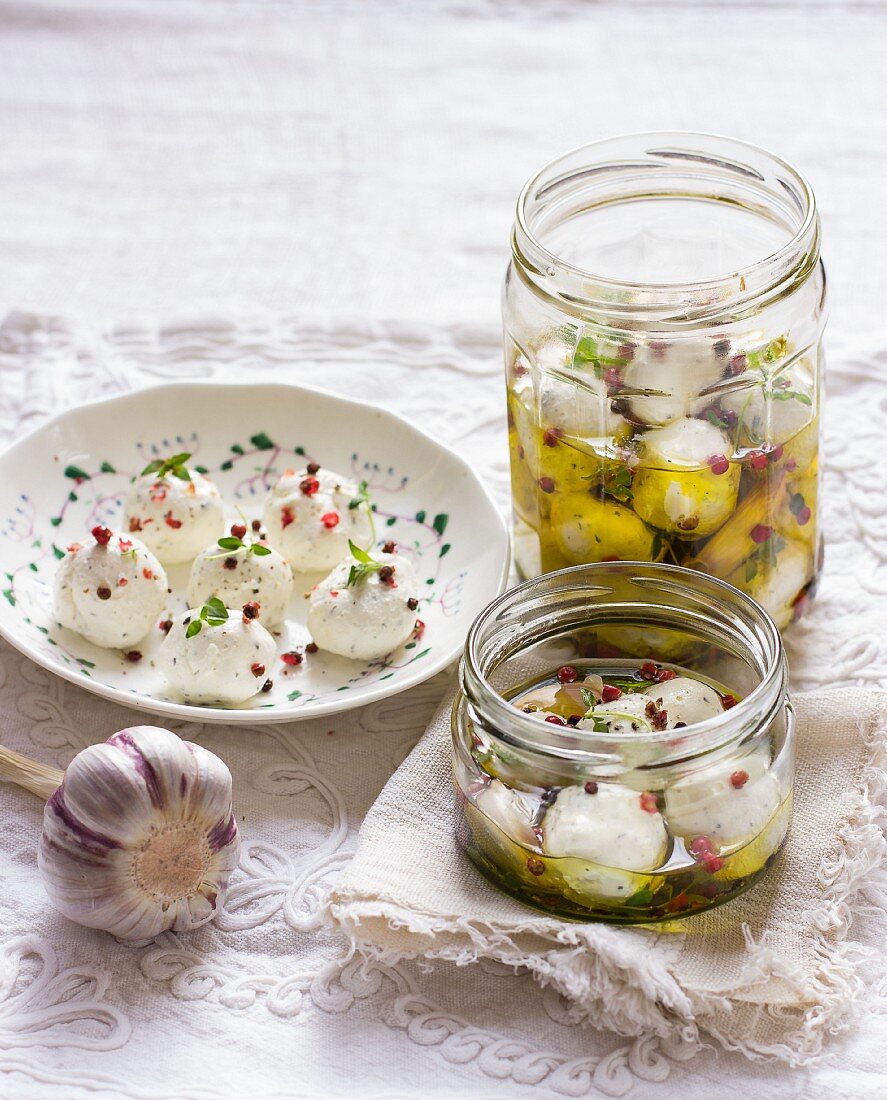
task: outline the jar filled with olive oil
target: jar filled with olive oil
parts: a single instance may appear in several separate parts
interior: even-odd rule
[[[611,138],[556,159],[529,181],[519,199],[503,301],[506,373],[516,562],[524,578],[581,563],[629,560],[678,564],[720,577],[755,597],[784,628],[804,609],[820,569],[819,454],[826,282],[820,255],[820,223],[810,185],[789,164],[754,146],[708,134],[654,133]]]

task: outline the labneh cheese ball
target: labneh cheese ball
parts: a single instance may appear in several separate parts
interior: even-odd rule
[[[189,562],[210,543],[221,536],[225,527],[222,499],[214,483],[202,474],[185,466],[190,454],[180,454],[169,459],[152,462],[132,484],[125,503],[124,522],[129,533],[136,533],[164,564],[171,565]]]
[[[699,836],[708,839],[719,849],[734,848],[753,841],[761,832],[780,806],[781,799],[778,782],[765,755],[757,753],[743,759],[724,762],[674,784],[666,791],[666,813],[670,830],[690,844]]]
[[[593,707],[587,717],[579,721],[578,728],[592,730],[599,729],[602,724],[613,734],[648,733],[652,730],[650,699],[642,693],[623,694],[619,698],[600,703]]]
[[[307,622],[313,640],[322,649],[348,658],[371,660],[384,657],[406,641],[417,627],[418,585],[413,565],[404,557],[396,553],[394,544],[388,543],[382,552],[371,555],[352,544],[350,557],[341,562],[311,593]]]
[[[707,684],[690,677],[677,676],[646,689],[645,696],[651,699],[665,724],[664,728],[669,729],[688,727],[707,720],[723,712],[724,706],[721,698],[715,690]]]
[[[546,812],[541,825],[544,851],[549,855],[584,859],[605,867],[637,872],[654,870],[664,861],[668,848],[669,839],[655,796],[646,792],[639,792],[619,784],[591,782],[562,789]],[[618,894],[623,877],[616,875],[612,886]]]
[[[60,562],[55,576],[54,595],[55,615],[61,625],[77,632],[93,644],[107,648],[129,649],[146,635],[156,623],[167,599],[167,579],[163,567],[152,552],[136,537],[113,532],[104,526],[95,526],[88,545],[72,544]]]
[[[624,383],[627,390],[645,391],[647,395],[630,397],[631,412],[637,419],[651,426],[664,426],[691,415],[700,410],[707,402],[702,393],[719,380],[723,373],[724,365],[717,357],[703,350],[695,340],[684,345],[676,341],[669,346],[656,343],[646,348],[638,347],[624,373]]]
[[[374,539],[372,519],[365,483],[357,484],[343,476],[311,462],[303,471],[286,470],[269,493],[264,506],[264,522],[269,544],[278,550],[296,572],[329,570],[347,555],[349,539],[361,546],[369,545]]]
[[[267,674],[273,667],[276,657],[276,643],[268,631],[258,620],[260,609],[256,602],[246,603],[240,611],[226,606],[212,597],[206,604],[186,612],[175,620],[158,653],[158,665],[171,688],[191,703],[231,705],[243,703],[261,691],[270,690],[272,683]]]
[[[228,607],[238,607],[252,600],[261,605],[263,623],[268,629],[280,625],[284,619],[293,591],[294,579],[289,565],[279,552],[259,541],[246,542],[246,524],[233,524],[230,534],[202,551],[192,564],[187,593],[189,607],[201,607],[212,595],[217,597]]]
[[[728,519],[736,507],[740,476],[739,466],[726,459],[732,450],[731,442],[723,431],[705,420],[686,419],[646,433],[638,438],[639,464],[635,470],[633,484],[633,502],[636,513],[647,523],[680,539],[695,539],[712,534]]]

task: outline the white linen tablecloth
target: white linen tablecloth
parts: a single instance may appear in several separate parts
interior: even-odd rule
[[[494,329],[513,198],[529,171],[564,148],[622,129],[681,127],[727,131],[777,149],[810,174],[822,203],[834,308],[827,529],[832,549],[817,609],[793,640],[796,683],[887,683],[886,498],[877,473],[887,401],[880,307],[887,298],[887,239],[877,214],[887,161],[881,114],[885,13],[881,4],[536,4],[505,0],[455,4],[259,3],[5,3],[0,0],[0,309],[0,425],[5,438],[86,397],[173,377],[261,375],[320,383],[396,407],[463,451],[506,502],[505,416]],[[702,1098],[728,1087],[740,1097],[887,1097],[883,1074],[887,1019],[869,1012],[833,1044],[822,1066],[804,1071],[617,1038],[580,1023],[570,1007],[523,975],[493,965],[362,967],[314,915],[325,875],[348,856],[360,818],[433,712],[443,684],[434,683],[336,722],[238,732],[180,724],[176,728],[223,753],[234,769],[247,849],[232,898],[215,928],[136,949],[70,926],[47,908],[33,864],[40,809],[26,794],[0,789],[0,1097],[216,1100],[222,1097],[581,1097]],[[1,740],[61,766],[86,742],[101,740],[133,715],[56,680],[4,646],[0,652]],[[855,932],[869,943],[886,943],[884,911],[856,915]]]
[[[167,723],[221,755],[232,769],[245,854],[217,922],[188,936],[163,935],[156,943],[132,947],[70,924],[49,908],[33,862],[42,809],[33,796],[5,787],[0,792],[0,1096],[80,1099],[97,1091],[134,1100],[213,1100],[224,1097],[510,1097],[536,1095],[559,1097],[616,1096],[708,1098],[713,1083],[729,1075],[739,1096],[855,1096],[884,1096],[881,1071],[887,1021],[861,1003],[858,1023],[830,1047],[825,1065],[802,1072],[645,1036],[632,1042],[593,1028],[575,1008],[522,972],[487,962],[461,968],[445,963],[360,964],[343,935],[323,927],[319,911],[326,882],[352,853],[357,827],[386,780],[423,730],[445,688],[441,677],[409,692],[331,720],[249,728]],[[0,431],[12,435],[48,412],[91,396],[179,377],[309,379],[354,396],[377,397],[380,376],[386,378],[389,403],[463,451],[507,503],[501,368],[496,330],[354,323],[329,327],[280,321],[276,326],[183,323],[156,330],[130,325],[102,334],[32,314],[16,313],[0,326]],[[887,352],[856,354],[848,348],[837,356],[829,416],[826,528],[831,551],[814,612],[791,635],[796,685],[886,682],[887,674],[885,531],[887,483],[873,482],[865,459],[876,447],[887,400],[880,378]],[[6,745],[62,767],[79,748],[143,717],[97,698],[44,672],[3,644],[0,648],[0,736]],[[882,909],[854,913],[853,938],[883,948],[887,922]],[[873,970],[866,1004],[884,1003],[885,975]]]

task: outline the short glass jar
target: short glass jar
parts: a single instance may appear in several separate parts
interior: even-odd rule
[[[803,609],[820,570],[821,547],[818,517],[819,447],[825,278],[820,256],[820,224],[811,187],[790,165],[754,146],[712,135],[658,133],[624,136],[589,145],[555,160],[529,181],[519,198],[503,301],[516,564],[524,578],[584,562],[620,560],[666,561],[715,575],[750,593],[785,627]]]
[[[762,877],[785,841],[791,816],[795,717],[787,694],[787,665],[778,628],[756,602],[721,581],[673,566],[630,562],[573,567],[522,583],[496,600],[475,620],[467,640],[452,722],[458,841],[483,874],[500,888],[535,907],[569,918],[639,923],[692,914],[731,899]],[[569,724],[595,699],[583,695],[596,676],[623,685],[611,710],[622,708],[637,683],[657,721],[627,719],[603,733]],[[674,692],[667,703],[661,696],[691,676],[717,704],[711,717],[696,722]],[[645,662],[633,656],[642,636],[648,649]],[[549,701],[538,708],[522,706],[530,698]]]

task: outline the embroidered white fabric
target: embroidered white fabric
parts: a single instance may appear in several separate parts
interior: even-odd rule
[[[742,1095],[794,1096],[801,1081],[807,1095],[877,1096],[887,1021],[874,1012],[882,989],[877,983],[850,1030],[828,1045],[825,1063],[813,1070],[789,1070],[646,1035],[626,1040],[589,1026],[575,1007],[522,971],[489,961],[461,968],[445,962],[360,963],[341,934],[321,926],[326,881],[351,857],[357,828],[381,788],[430,720],[445,686],[441,680],[333,721],[244,729],[173,723],[178,732],[220,753],[232,768],[246,849],[232,890],[216,924],[189,936],[168,935],[135,947],[69,924],[47,907],[33,856],[42,810],[30,795],[2,788],[0,874],[0,1095],[18,1098],[106,1094],[138,1100],[212,1100],[225,1096],[493,1097],[554,1096],[708,1097],[714,1076]],[[72,401],[177,377],[324,379],[331,389],[376,399],[384,376],[387,401],[467,453],[507,505],[507,473],[497,332],[398,325],[180,324],[157,330],[129,325],[104,334],[74,328],[59,320],[20,312],[0,326],[0,427],[7,439]],[[886,402],[880,379],[887,350],[860,356],[849,351],[833,356],[827,442],[827,573],[814,612],[791,638],[797,685],[884,682],[887,644],[883,629],[887,592],[883,531],[887,487],[872,477],[872,465]],[[57,680],[3,644],[0,679],[3,743],[61,767],[76,751],[134,720],[134,714]],[[854,914],[854,933],[872,945],[882,943],[887,921],[876,904]]]

